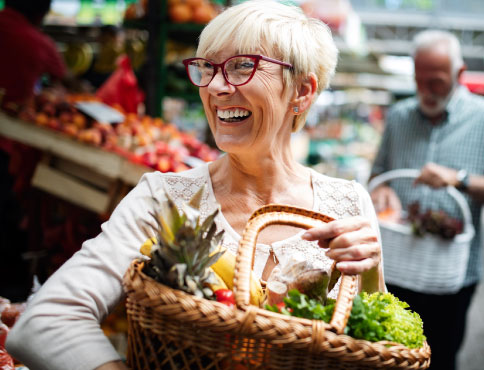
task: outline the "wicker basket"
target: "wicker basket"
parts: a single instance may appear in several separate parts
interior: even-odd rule
[[[448,187],[446,190],[449,195],[458,205],[462,213],[464,222],[463,232],[457,235],[452,240],[447,240],[440,237],[428,234],[421,237],[414,235],[410,225],[379,221],[382,240],[385,277],[386,282],[419,292],[435,294],[449,294],[454,293],[462,287],[466,274],[471,242],[474,236],[474,228],[469,207],[464,197],[453,187]],[[412,169],[400,169],[387,172],[373,178],[368,185],[369,192],[387,181],[399,178],[417,178],[421,171]]]
[[[182,291],[170,288],[151,279],[142,272],[143,262],[137,260],[133,262],[124,277],[125,290],[127,294],[127,310],[129,325],[128,365],[135,369],[229,369],[373,369],[377,368],[426,369],[430,362],[430,349],[426,342],[421,349],[411,349],[395,343],[356,340],[342,333],[350,314],[357,281],[355,276],[343,275],[333,317],[329,325],[323,321],[291,317],[269,311],[249,304],[249,278],[254,254],[257,235],[265,227],[272,224],[285,224],[307,229],[333,219],[311,211],[287,206],[269,205],[255,212],[248,222],[239,246],[236,263],[234,286],[237,308],[232,309],[220,303],[193,296]]]

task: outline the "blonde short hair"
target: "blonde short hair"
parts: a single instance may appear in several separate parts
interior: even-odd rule
[[[312,72],[317,76],[318,85],[317,94],[327,87],[334,73],[337,62],[338,52],[329,29],[324,23],[319,20],[307,17],[299,7],[284,5],[275,1],[253,0],[230,7],[213,19],[204,29],[201,34],[197,51],[197,57],[206,57],[220,52],[228,45],[234,46],[238,53],[245,54],[255,53],[262,50],[266,55],[292,64],[295,69],[284,68],[283,77],[286,88],[294,85],[298,78],[304,78]],[[297,131],[304,126],[308,109],[303,114],[296,116],[293,125],[293,131]]]

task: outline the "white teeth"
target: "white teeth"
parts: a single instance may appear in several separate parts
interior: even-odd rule
[[[237,117],[242,117],[249,116],[250,112],[247,110],[237,108],[234,110],[217,110],[217,114],[219,118],[225,119]]]

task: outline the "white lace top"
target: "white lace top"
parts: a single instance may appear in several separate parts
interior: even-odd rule
[[[147,224],[152,221],[150,214],[153,210],[152,196],[161,200],[166,198],[166,192],[178,205],[187,200],[204,184],[208,185],[201,204],[202,217],[207,215],[217,207],[207,164],[195,169],[177,174],[150,173],[143,176],[139,183],[120,203],[107,222],[102,225],[102,231],[96,238],[86,241],[80,250],[54,274],[48,280],[30,302],[26,310],[9,333],[6,346],[8,351],[31,369],[42,370],[90,370],[110,361],[118,360],[119,356],[101,329],[99,324],[124,296],[122,284],[123,275],[132,261],[140,256],[139,247],[153,231],[147,230]],[[376,216],[369,195],[359,183],[331,178],[312,171],[312,184],[314,199],[313,210],[338,218],[361,214],[369,218],[377,231]],[[320,261],[329,267],[332,262],[314,242],[303,241],[300,237],[303,230],[299,234],[271,245],[257,244],[254,268],[256,274],[260,277],[272,248],[280,263],[284,263],[290,256],[301,255],[308,259]],[[223,245],[235,254],[240,237],[227,222],[223,214],[219,213],[216,219],[217,228],[225,230]]]

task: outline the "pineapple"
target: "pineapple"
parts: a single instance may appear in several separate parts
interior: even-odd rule
[[[173,200],[168,197],[166,202],[157,202],[160,207],[159,213],[151,215],[156,221],[156,225],[152,225],[156,231],[155,240],[150,251],[151,260],[146,263],[143,271],[149,276],[161,283],[176,289],[179,289],[199,297],[214,299],[213,291],[208,286],[216,283],[217,279],[210,266],[217,261],[224,251],[217,250],[224,231],[216,233],[215,217],[218,213],[218,209],[206,218],[204,222],[200,223],[200,213],[199,209],[204,187],[203,185],[189,202],[182,205],[182,211],[179,212]]]

